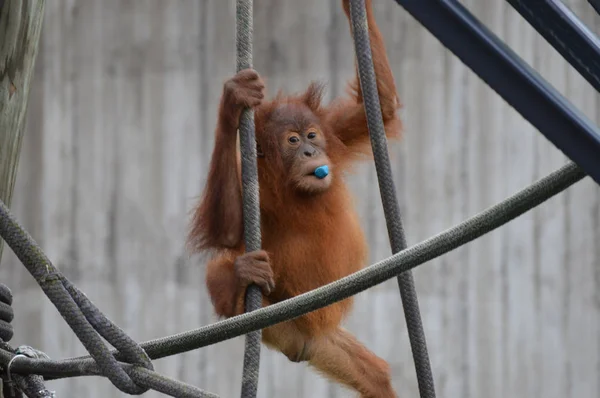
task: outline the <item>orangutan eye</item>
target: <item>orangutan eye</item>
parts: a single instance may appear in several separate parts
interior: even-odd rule
[[[290,143],[294,144],[298,142],[299,142],[299,138],[296,136],[290,136],[288,140]]]
[[[306,136],[310,139],[314,139],[316,137],[316,133],[315,132],[311,132]]]

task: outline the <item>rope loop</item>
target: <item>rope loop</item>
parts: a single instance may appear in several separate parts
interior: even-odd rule
[[[14,311],[12,307],[12,302],[13,298],[10,289],[4,284],[0,283],[0,340],[4,342],[8,342],[12,339],[14,332],[12,323],[11,323],[14,317]]]
[[[31,358],[32,359],[49,359],[49,356],[44,353],[29,346],[21,346],[14,350],[6,344],[2,344],[2,348],[10,352],[15,354],[8,362],[5,367],[6,377],[4,381],[7,387],[6,398],[18,397],[22,397],[23,393],[28,397],[33,398],[55,398],[55,393],[45,388],[44,383],[44,379],[41,375],[33,374],[23,375],[11,373],[12,367],[18,358],[23,359]]]
[[[0,200],[0,234],[27,269],[62,316],[89,353],[96,362],[101,374],[105,376],[120,390],[125,393],[138,395],[148,391],[148,388],[138,386],[122,368],[120,363],[116,359],[102,340],[101,335],[118,350],[123,352],[124,357],[136,365],[152,370],[152,365],[149,358],[140,346],[111,321],[81,292],[70,283],[51,262],[30,235],[19,223],[4,203]]]

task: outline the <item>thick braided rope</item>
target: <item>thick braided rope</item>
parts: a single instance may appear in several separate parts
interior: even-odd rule
[[[29,375],[12,375],[12,378],[20,390],[29,398],[55,398],[55,393],[45,388],[43,376],[31,374]],[[14,354],[21,355],[25,355],[26,357],[38,359],[43,358],[50,359],[45,353],[28,346],[21,346],[16,349]],[[14,385],[8,388],[14,388]]]
[[[55,393],[51,391],[46,388],[43,382],[44,381],[42,377],[37,375],[30,375],[24,376],[18,375],[14,375],[14,381],[20,390],[29,398],[55,398]]]
[[[218,395],[208,392],[189,384],[167,377],[152,370],[126,363],[119,363],[123,370],[139,385],[147,389],[152,389],[173,397],[206,398],[218,398]],[[34,374],[36,378],[43,373],[44,363],[66,363],[65,369],[69,369],[71,372],[70,376],[102,376],[96,365],[91,362],[82,361],[78,363],[68,363],[61,361],[55,361],[40,359],[30,359],[23,357],[17,357],[11,369],[11,373],[12,377],[22,391],[34,391],[35,385],[31,384],[31,378]],[[0,362],[3,368],[15,355],[11,349],[4,346],[0,346]],[[27,365],[32,361],[37,363],[36,370],[27,376],[23,376],[27,372],[15,373],[19,372],[17,364],[25,362]],[[39,390],[37,394],[47,394],[45,395],[27,395],[31,397],[49,397],[48,391]],[[45,377],[45,380],[49,380],[53,377]],[[90,372],[88,368],[94,368]],[[36,379],[32,381],[44,381]]]
[[[13,298],[12,293],[8,287],[0,282],[0,341],[7,342],[11,340],[13,336],[14,332],[13,326],[11,323],[14,317],[14,311],[12,307],[12,302]]]
[[[396,253],[404,250],[407,246],[389,158],[387,144],[370,44],[369,29],[364,0],[350,0],[350,11],[359,77],[359,81],[363,97],[369,133],[373,151],[374,159],[379,186],[392,252]],[[415,286],[412,272],[408,271],[397,276],[414,361],[420,394],[421,398],[435,398],[435,391],[434,384]]]
[[[145,351],[141,348],[137,342],[130,337],[118,326],[109,319],[93,304],[89,298],[69,281],[65,277],[61,275],[61,280],[63,285],[69,293],[88,321],[96,331],[123,355],[122,359],[129,363],[141,365],[148,369],[152,370],[153,366],[149,357]]]
[[[218,395],[208,392],[189,384],[178,381],[148,369],[137,366],[126,364],[124,368],[131,378],[135,380],[138,384],[170,396],[180,398],[219,398]]]
[[[103,342],[89,320],[100,327],[100,331],[103,337],[111,341],[121,348],[125,348],[126,343],[134,344],[137,348],[127,348],[124,353],[126,357],[136,364],[152,369],[152,364],[143,350],[132,340],[124,335],[124,333],[95,308],[83,294],[79,292],[75,295],[76,299],[69,294],[68,288],[73,289],[58,269],[55,268],[33,239],[16,220],[4,203],[0,199],[0,234],[37,282],[50,300],[55,306],[87,350],[97,362],[102,374],[107,376],[112,383],[122,391],[131,394],[141,394],[148,390],[136,385],[134,381],[125,373],[110,351]],[[76,301],[85,304],[81,309]]]
[[[243,200],[244,234],[245,244],[247,253],[261,248],[260,214],[258,176],[256,158],[255,128],[253,110],[245,109],[241,115],[239,127],[242,174]],[[236,36],[237,68],[238,72],[252,67],[253,4],[252,0],[237,0],[236,7]],[[257,394],[260,360],[261,330],[256,330],[246,335],[241,392],[241,398],[254,398]],[[262,307],[262,295],[260,289],[255,285],[250,285],[246,291],[245,304],[246,313],[253,311]]]
[[[34,398],[54,398],[54,393],[46,389],[44,385],[44,380],[42,376],[35,374],[24,375],[11,373],[11,367],[9,367],[10,359],[1,367],[4,374],[2,380],[2,391],[4,395],[0,393],[0,397],[21,396],[18,392],[23,392],[27,397]],[[18,355],[18,358],[23,357],[37,359],[43,358],[50,359],[45,353],[28,346],[21,346],[16,349],[12,348],[7,342],[2,340],[0,343],[0,350],[7,353],[12,359]],[[2,287],[8,290],[7,286]]]
[[[575,164],[570,162],[558,170],[541,179],[499,203],[483,211],[453,227],[357,272],[326,285],[284,301],[273,304],[252,312],[230,318],[193,330],[153,340],[140,344],[152,359],[156,359],[189,351],[220,342],[292,319],[350,297],[424,263],[436,258],[480,237],[514,219],[583,179],[587,175]],[[47,375],[47,379],[92,374],[98,374],[97,367],[89,357],[79,357],[59,361],[22,359],[13,365],[14,372],[31,373]],[[6,364],[10,358],[0,350],[0,364]]]

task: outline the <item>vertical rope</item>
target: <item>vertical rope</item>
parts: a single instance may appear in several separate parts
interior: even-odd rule
[[[258,172],[257,173],[254,115],[252,109],[245,109],[241,115],[239,128],[242,171],[244,233],[244,237],[247,253],[261,248],[260,214],[259,201]],[[237,71],[252,68],[253,0],[237,0],[236,7],[236,35]],[[241,398],[251,398],[256,397],[258,384],[260,357],[261,330],[257,330],[246,335],[241,394]],[[262,295],[260,289],[255,285],[250,285],[246,292],[245,305],[246,313],[258,309],[262,306]]]
[[[365,109],[379,185],[390,242],[393,253],[398,253],[407,247],[389,159],[388,149],[378,92],[370,44],[365,4],[364,0],[350,0],[350,10],[355,48],[359,74],[359,80],[363,95]],[[435,398],[435,392],[433,379],[414,281],[411,270],[398,275],[398,281],[417,375],[420,394],[421,398]]]

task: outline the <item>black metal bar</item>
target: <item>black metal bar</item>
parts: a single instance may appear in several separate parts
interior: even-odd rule
[[[394,0],[402,6],[446,47],[493,89],[566,155],[576,163],[600,185],[600,130],[576,108],[490,31],[456,0]]]
[[[600,41],[596,35],[588,29],[586,25],[560,0],[505,0],[518,12],[593,86],[596,90],[600,92]]]
[[[595,10],[599,15],[600,13],[600,0],[588,0],[588,2]]]

